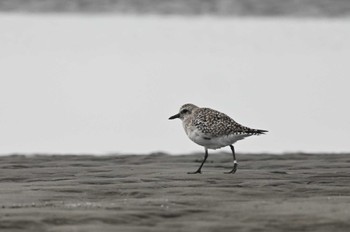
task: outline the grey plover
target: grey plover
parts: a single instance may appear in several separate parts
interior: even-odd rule
[[[183,126],[188,137],[195,143],[204,147],[205,149],[205,156],[199,168],[194,172],[188,172],[188,174],[192,174],[201,173],[202,167],[208,156],[208,149],[218,149],[226,146],[230,146],[233,156],[233,170],[224,173],[235,173],[238,165],[235,154],[235,150],[233,144],[238,141],[250,136],[264,134],[268,130],[255,129],[249,128],[241,125],[225,114],[209,108],[201,108],[191,104],[185,104],[180,109],[179,113],[170,117],[169,120],[179,118],[182,120]]]

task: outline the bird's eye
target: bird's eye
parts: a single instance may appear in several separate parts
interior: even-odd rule
[[[185,109],[184,108],[181,112],[181,114],[185,114],[189,112],[189,110]]]

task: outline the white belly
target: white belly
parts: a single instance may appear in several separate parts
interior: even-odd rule
[[[234,144],[236,141],[244,139],[244,138],[249,136],[251,135],[243,134],[233,134],[216,137],[213,137],[209,135],[204,134],[197,129],[196,129],[191,128],[194,130],[190,130],[186,131],[187,134],[190,139],[197,144],[205,147],[209,149],[216,149]]]

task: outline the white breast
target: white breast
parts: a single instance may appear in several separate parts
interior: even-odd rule
[[[230,145],[234,144],[236,141],[244,139],[246,137],[251,136],[247,134],[232,134],[215,137],[203,133],[196,128],[194,127],[185,127],[185,130],[188,136],[191,140],[197,144],[205,147],[209,149],[216,149]]]

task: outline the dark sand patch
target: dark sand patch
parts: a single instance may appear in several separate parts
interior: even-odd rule
[[[347,231],[350,226],[350,181],[349,154],[314,155],[310,154],[290,154],[282,156],[266,155],[238,155],[239,163],[238,173],[226,176],[223,172],[229,170],[232,164],[230,154],[211,155],[204,167],[202,175],[187,175],[186,171],[193,171],[199,164],[202,154],[183,156],[169,156],[160,154],[145,156],[34,156],[12,156],[0,157],[0,231],[224,231]]]
[[[275,0],[160,0],[85,0],[71,0],[67,1],[57,0],[2,0],[0,3],[0,12],[16,12],[39,13],[76,13],[121,14],[144,15],[182,15],[189,16],[208,15],[230,17],[272,17],[348,17],[350,13],[350,4],[348,0],[291,0],[287,1]]]

